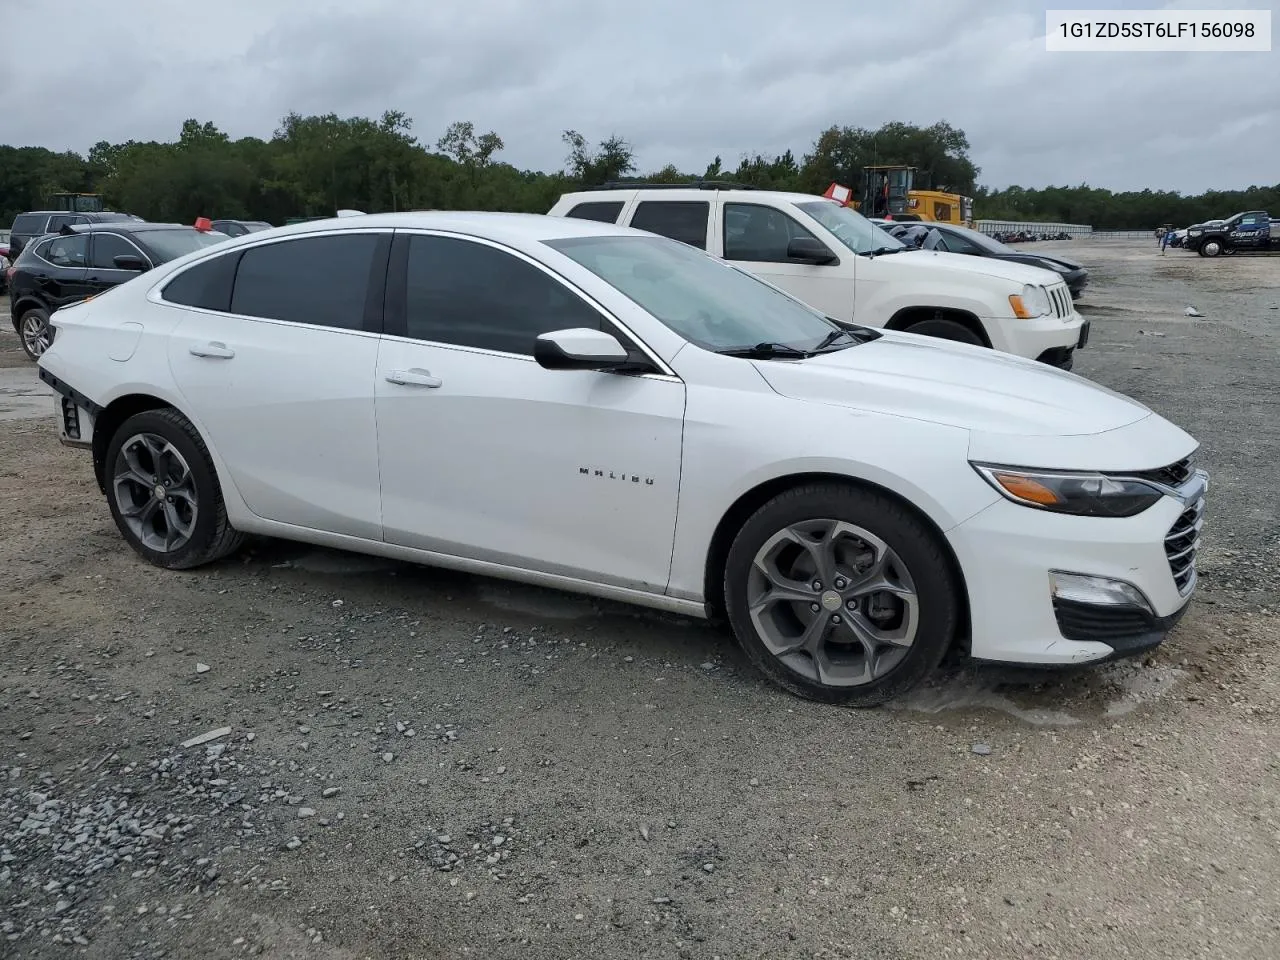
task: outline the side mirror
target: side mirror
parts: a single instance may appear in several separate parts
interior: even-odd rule
[[[838,259],[826,246],[815,238],[807,237],[798,237],[791,240],[788,245],[787,252],[788,259],[801,261],[816,265],[826,265],[834,262]]]
[[[607,370],[627,366],[631,361],[628,352],[614,336],[603,331],[587,328],[574,328],[545,333],[535,338],[534,357],[537,363],[546,369],[559,370]]]
[[[144,272],[149,269],[148,264],[140,257],[133,255],[118,255],[113,258],[113,264],[117,269]]]

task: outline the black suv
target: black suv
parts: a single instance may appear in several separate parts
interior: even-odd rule
[[[9,269],[10,311],[13,325],[29,358],[36,360],[52,342],[53,330],[48,319],[57,308],[98,295],[160,264],[228,239],[225,234],[183,225],[153,223],[131,219],[64,226],[59,233],[38,238],[28,243]]]
[[[225,219],[212,220],[212,229],[232,237],[242,236],[249,233],[272,229],[272,224],[262,221],[248,221]]]
[[[32,211],[20,214],[16,217],[11,229],[9,261],[16,261],[23,248],[30,240],[48,233],[58,233],[64,226],[114,222],[140,222],[138,218],[129,214],[113,212],[74,212],[51,210],[44,211]]]

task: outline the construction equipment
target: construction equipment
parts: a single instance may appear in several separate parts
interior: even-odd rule
[[[89,193],[64,193],[49,194],[49,209],[67,212],[82,213],[94,213],[103,212],[103,203],[101,195]]]
[[[959,226],[973,226],[973,198],[940,190],[915,190],[916,167],[904,165],[871,165],[863,168],[861,200],[852,200],[852,191],[833,183],[825,195],[838,199],[869,217],[899,220],[916,220],[947,223]],[[840,195],[833,194],[832,189],[838,187]],[[850,199],[841,199],[845,193]]]

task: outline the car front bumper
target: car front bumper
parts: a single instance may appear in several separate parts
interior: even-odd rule
[[[952,530],[948,536],[965,576],[970,608],[971,655],[974,659],[1043,666],[1058,666],[1101,661],[1141,652],[1159,644],[1186,609],[1196,585],[1194,565],[1208,476],[1199,472],[1187,483],[1138,516],[1120,519],[1066,516],[1023,506],[1002,499]],[[1132,586],[1145,598],[1145,606],[1129,603],[1083,603],[1053,596],[1051,571],[1092,578],[1103,578]],[[1186,539],[1173,538],[1176,533],[1191,529]],[[1189,542],[1190,554],[1174,558]],[[1182,578],[1182,588],[1175,579],[1175,567]]]
[[[1004,343],[993,342],[994,347],[1025,358],[1037,360],[1063,350],[1074,350],[1079,346],[1081,330],[1085,322],[1081,315],[1073,309],[1069,317],[1048,316],[1031,320],[1011,319],[988,320],[984,322],[988,329],[996,328]]]

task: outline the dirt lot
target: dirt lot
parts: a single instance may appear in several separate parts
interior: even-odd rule
[[[1166,645],[1149,658],[1067,676],[952,666],[904,704],[864,713],[796,701],[759,680],[727,638],[698,623],[501,583],[267,541],[214,568],[180,575],[144,566],[118,538],[84,455],[58,446],[49,418],[0,420],[0,957],[633,958],[1260,958],[1280,955],[1280,658],[1276,658],[1280,515],[1271,487],[1280,461],[1280,259],[1157,257],[1155,242],[1061,243],[1094,270],[1082,307],[1095,329],[1076,371],[1141,399],[1200,437],[1213,482],[1201,588],[1190,614]],[[0,379],[19,384],[28,369],[6,324],[0,324]],[[225,726],[230,734],[184,750],[181,741]]]

